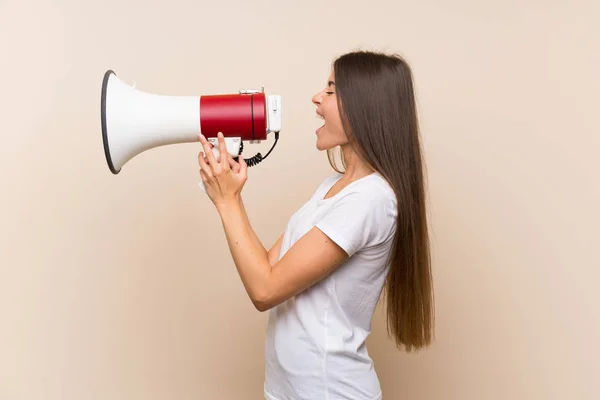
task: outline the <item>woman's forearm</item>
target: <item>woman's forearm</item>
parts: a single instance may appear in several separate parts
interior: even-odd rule
[[[244,286],[249,296],[257,308],[261,309],[268,298],[268,284],[271,268],[268,258],[267,253],[258,240],[254,240],[252,230],[242,204],[240,201],[231,201],[220,205],[218,209],[222,222],[225,234],[231,254]]]
[[[239,202],[246,225],[248,228],[252,237],[253,241],[260,251],[264,253],[267,258],[268,256],[268,252],[252,228],[245,207],[243,200],[240,195],[240,197]]]

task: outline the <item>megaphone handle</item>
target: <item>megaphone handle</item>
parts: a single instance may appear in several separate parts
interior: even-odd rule
[[[242,141],[240,137],[226,137],[224,139],[226,146],[227,151],[232,157],[236,157],[240,155],[240,149]],[[212,150],[216,160],[220,162],[220,153],[218,139],[216,138],[209,138],[207,141],[213,145]]]

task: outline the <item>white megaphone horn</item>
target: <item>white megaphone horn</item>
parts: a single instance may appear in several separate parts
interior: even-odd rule
[[[103,143],[106,161],[111,172],[117,175],[128,161],[143,151],[160,146],[179,143],[198,142],[198,135],[202,133],[213,146],[213,153],[219,158],[217,135],[219,131],[223,133],[229,154],[236,159],[242,154],[244,141],[258,143],[266,139],[269,133],[274,133],[275,139],[273,146],[264,157],[259,152],[253,157],[245,159],[249,166],[254,166],[268,156],[278,140],[282,119],[281,95],[265,95],[264,90],[245,90],[235,94],[223,94],[188,96],[169,96],[142,92],[122,82],[111,69],[104,73],[101,97],[101,119]]]

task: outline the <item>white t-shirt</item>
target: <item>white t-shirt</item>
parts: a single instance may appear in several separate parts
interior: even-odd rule
[[[311,287],[269,311],[265,354],[266,358],[264,392],[266,400],[379,400],[382,396],[378,378],[365,344],[366,338],[370,334],[372,317],[383,287],[388,269],[392,242],[396,227],[396,198],[392,189],[379,173],[373,173],[349,184],[333,197],[323,199],[327,192],[343,175],[336,173],[324,180],[311,198],[290,219],[283,238],[280,257],[299,239],[315,226],[319,228],[348,253],[351,257],[330,275]]]

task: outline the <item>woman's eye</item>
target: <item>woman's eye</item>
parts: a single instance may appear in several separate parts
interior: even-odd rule
[[[334,93],[332,92],[326,92],[326,94],[330,95]]]

